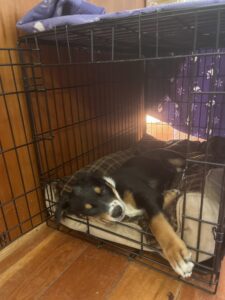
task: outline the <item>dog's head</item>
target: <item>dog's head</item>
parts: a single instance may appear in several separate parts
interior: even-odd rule
[[[125,206],[118,193],[116,190],[115,183],[111,178],[102,176],[96,173],[92,174],[83,173],[79,175],[79,176],[72,186],[71,184],[69,191],[67,190],[63,191],[62,195],[60,196],[56,211],[56,218],[57,222],[60,222],[61,218],[64,214],[73,214],[79,216],[91,216],[98,217],[107,221],[121,221],[125,216]]]

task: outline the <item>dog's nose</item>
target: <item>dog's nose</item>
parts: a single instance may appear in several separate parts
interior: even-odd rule
[[[122,207],[119,205],[118,205],[114,207],[112,211],[111,215],[113,218],[117,218],[121,216],[123,212]]]

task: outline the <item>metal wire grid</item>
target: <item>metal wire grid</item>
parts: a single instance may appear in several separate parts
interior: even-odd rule
[[[222,84],[225,80],[225,74],[222,70],[222,62],[225,55],[218,55],[216,50],[215,53],[209,57],[206,55],[200,58],[196,56],[179,59],[171,60],[155,61],[147,64],[147,72],[146,76],[147,80],[146,99],[146,109],[148,114],[152,114],[157,118],[156,111],[162,109],[161,104],[166,101],[168,110],[167,119],[169,119],[169,113],[173,114],[176,120],[175,128],[177,131],[174,137],[172,131],[168,131],[169,124],[165,122],[159,123],[157,134],[162,136],[167,140],[174,138],[177,139],[188,139],[188,132],[184,133],[184,124],[183,119],[190,117],[190,139],[199,140],[203,139],[202,134],[207,132],[206,137],[218,135],[222,135],[225,129],[223,125],[219,127],[214,121],[215,113],[217,106],[213,106],[215,101],[219,101],[221,105],[220,119],[222,119],[224,97],[225,93],[215,82],[220,81]],[[194,115],[194,106],[200,106],[201,108],[198,118],[198,122],[192,122]],[[205,118],[201,125],[202,113],[204,106],[209,106],[207,113],[210,119]],[[176,107],[174,104],[175,102],[178,108],[183,106],[188,113],[176,115]],[[156,134],[157,126],[153,123],[149,125],[149,133]],[[206,74],[211,67],[214,73],[209,79]],[[211,82],[209,88],[207,88],[207,82]],[[195,136],[191,136],[193,129],[195,132]],[[172,97],[174,103],[170,103]]]
[[[205,122],[206,124],[206,140],[205,159],[203,162],[197,161],[198,165],[204,164],[204,172],[203,179],[201,187],[201,199],[199,216],[198,225],[198,236],[197,249],[200,245],[201,233],[201,229],[205,221],[203,217],[203,211],[205,191],[206,178],[208,171],[208,167],[220,167],[223,169],[222,182],[220,194],[220,200],[218,222],[217,224],[214,224],[214,237],[216,242],[215,247],[215,253],[214,251],[215,258],[213,262],[213,266],[215,274],[219,272],[220,269],[223,250],[224,236],[224,225],[225,207],[224,198],[225,196],[223,187],[225,182],[225,163],[211,163],[209,160],[209,138],[213,136],[215,128],[214,115],[215,110],[219,100],[217,98],[218,95],[222,96],[222,100],[223,106],[221,107],[221,111],[224,106],[224,95],[225,95],[224,91],[219,91],[215,83],[218,79],[221,74],[219,75],[220,70],[222,67],[221,63],[221,59],[224,55],[218,56],[218,53],[215,53],[212,57],[212,64],[214,72],[210,82],[210,91],[204,91],[197,96],[196,92],[192,92],[190,96],[192,96],[189,105],[189,121],[188,140],[190,140],[190,134],[192,126],[193,115],[193,111],[191,111],[191,105],[196,102],[197,97],[201,95],[200,101],[203,103],[203,98],[208,96],[209,105],[207,110],[207,114]],[[183,227],[184,229],[185,219],[190,218],[186,215],[185,210],[186,204],[186,192],[185,194],[183,212],[184,216],[183,221]],[[193,68],[192,79],[195,75],[199,69],[198,63],[193,67],[194,63],[192,60],[192,70]],[[192,159],[186,159],[186,169],[194,163]],[[197,253],[197,262],[199,257],[199,253]],[[225,128],[220,128],[219,132],[223,130]],[[215,101],[215,107],[213,106]],[[200,126],[200,119],[199,124]]]
[[[105,154],[108,150],[97,154],[93,153],[96,147],[92,146],[92,158],[88,157],[90,153],[90,148],[86,152],[81,150],[81,163],[79,159],[79,154],[74,156],[67,155],[72,159],[58,160],[54,153],[55,145],[53,141],[56,132],[76,125],[76,121],[60,124],[56,119],[56,130],[50,126],[52,116],[48,110],[48,99],[54,99],[54,93],[58,91],[62,94],[59,96],[63,99],[66,90],[67,92],[73,90],[74,86],[63,83],[64,77],[72,66],[86,64],[90,64],[91,68],[99,63],[107,63],[107,67],[113,68],[109,63],[121,62],[150,61],[201,56],[225,54],[224,49],[224,6],[216,6],[205,9],[191,10],[171,13],[165,12],[153,14],[145,14],[117,20],[106,20],[99,23],[70,27],[57,28],[51,31],[23,37],[20,41],[20,47],[27,47],[33,49],[28,57],[22,53],[21,59],[23,67],[23,74],[27,94],[28,104],[35,141],[36,153],[38,157],[38,167],[42,180],[46,182],[55,176],[62,176]],[[200,269],[206,270],[208,278],[202,282],[208,286],[203,288],[201,284],[202,279],[194,276],[194,282],[189,283],[210,291],[215,292],[217,287],[221,258],[221,247],[224,231],[223,227],[224,211],[223,191],[221,195],[220,214],[218,224],[214,224],[216,228],[216,248],[215,253],[208,253],[213,259],[213,264],[209,267],[197,262]],[[69,150],[69,136],[66,132],[63,143],[59,133],[59,141],[60,157],[63,158],[63,149]],[[49,85],[49,77],[54,83],[54,78],[58,76],[55,67],[59,71],[61,86],[55,84]],[[196,221],[200,228],[203,221],[201,217],[204,199],[202,190],[200,217]],[[211,134],[211,128],[212,107],[209,107],[209,117],[208,138]],[[114,139],[109,139],[109,151],[115,151],[118,147],[112,147]],[[151,257],[146,259],[158,265],[162,265],[160,261]],[[65,110],[65,106],[61,105],[62,112],[65,120],[68,115]],[[88,51],[81,57],[77,48]],[[86,124],[90,118],[93,122],[93,117],[87,116],[82,119]],[[192,92],[188,105],[189,109],[194,97]],[[50,167],[50,158],[55,160],[54,168]],[[208,53],[201,53],[200,48],[208,48]],[[212,89],[207,95],[214,95],[218,92]],[[139,258],[146,260],[145,255],[135,254]],[[137,125],[135,128],[129,127],[129,132],[137,131]],[[127,250],[118,246],[113,246],[126,253]],[[193,82],[193,74],[190,74],[190,82]],[[54,100],[56,108],[61,104]],[[111,85],[111,91],[115,90],[116,86]],[[187,166],[193,162],[187,159]],[[112,115],[116,123],[116,114]],[[71,165],[74,158],[76,165]],[[188,217],[183,211],[184,219]],[[140,241],[140,252],[143,246]],[[94,125],[90,125],[90,133]],[[207,165],[207,157],[203,164]],[[73,132],[74,136],[77,136],[77,132]],[[198,247],[194,250],[200,252]],[[51,49],[49,56],[47,51]],[[103,86],[108,85],[104,81]],[[190,130],[187,137],[190,138]],[[88,229],[91,224],[87,223]],[[82,122],[80,117],[78,123]],[[200,240],[200,229],[198,237]],[[35,100],[38,105],[34,105]],[[112,108],[110,106],[109,115]],[[78,136],[83,134],[78,132]],[[66,102],[65,98],[62,103]],[[119,136],[123,139],[123,135]]]
[[[0,133],[0,176],[1,180],[0,205],[0,247],[3,247],[25,233],[41,223],[45,220],[46,214],[41,195],[41,189],[38,174],[34,149],[34,142],[29,124],[29,120],[26,107],[25,91],[24,91],[21,79],[20,64],[18,61],[17,49],[0,49],[0,67],[1,71],[0,84],[0,108],[1,112]],[[29,52],[29,49],[19,51]]]
[[[127,227],[134,231],[137,231],[140,235],[140,241],[127,237],[122,234],[116,233],[112,230],[99,227],[93,224],[87,219],[82,221],[74,217],[68,217],[67,215],[66,220],[71,220],[75,223],[84,224],[88,227],[87,228],[85,233],[81,233],[77,231],[71,230],[64,226],[56,227],[54,222],[54,218],[48,220],[48,224],[51,226],[76,236],[87,239],[97,244],[97,247],[108,247],[113,250],[127,256],[129,259],[134,260],[143,264],[155,270],[170,276],[175,279],[183,282],[211,293],[216,293],[219,277],[219,272],[216,273],[213,265],[209,264],[199,263],[195,263],[195,271],[190,279],[184,279],[174,273],[166,260],[163,259],[158,248],[149,244],[144,242],[144,236],[147,237],[152,238],[151,234],[142,230],[135,229],[127,224],[122,223],[118,223],[121,227],[121,233],[123,228]],[[139,246],[138,249],[128,247],[108,240],[104,240],[93,235],[92,233],[92,229],[96,229],[101,232],[101,231],[111,235],[113,240],[114,236],[118,237],[122,240],[131,242]],[[198,250],[198,252],[206,254],[210,256],[214,261],[215,257],[215,254],[202,251],[203,250]],[[144,250],[144,246],[153,251],[153,253],[149,253]]]
[[[43,82],[40,86],[35,86],[39,93],[37,96],[30,92],[29,104],[35,137],[37,141],[37,151],[40,163],[40,173],[43,180],[49,179],[53,176],[61,177],[66,175],[70,175],[74,171],[106,154],[129,146],[137,139],[139,124],[139,115],[141,108],[141,104],[137,99],[142,98],[142,84],[140,80],[132,84],[136,77],[132,76],[132,70],[135,66],[128,67],[124,73],[121,66],[112,66],[108,68],[104,66],[98,68],[91,66],[87,69],[78,68],[74,69],[66,65],[63,67],[61,65],[43,69],[41,64],[41,70]],[[142,72],[142,66],[137,66],[137,72]],[[38,69],[34,69],[34,78],[40,77],[35,73]],[[29,87],[29,81],[25,84]]]
[[[196,252],[197,260],[198,261],[199,254],[205,253],[211,260],[211,265],[206,265],[203,263],[196,262],[196,268],[204,274],[203,278],[197,274],[194,274],[191,280],[188,281],[188,283],[201,288],[208,291],[215,292],[217,287],[221,258],[221,238],[223,231],[222,227],[223,225],[223,217],[220,216],[219,223],[215,223],[207,221],[202,218],[202,214],[204,202],[204,192],[205,178],[207,173],[207,169],[205,167],[204,173],[204,177],[202,181],[202,188],[201,205],[199,213],[199,218],[194,218],[186,214],[185,208],[186,204],[184,204],[183,219],[183,227],[185,223],[185,219],[190,219],[196,222],[198,227],[198,237],[197,246],[194,248],[189,247]],[[209,224],[215,227],[215,231],[216,247],[215,253],[210,253],[201,249],[200,250],[201,228],[202,224]],[[140,232],[140,244],[139,242],[141,252],[135,253],[135,257],[148,265],[150,261],[153,261],[155,265],[155,268],[164,266],[164,272],[171,275],[170,269],[167,264],[160,259],[158,262],[156,258],[149,257],[142,253],[143,251],[143,247],[146,246],[143,242],[143,238],[144,232]],[[188,65],[191,71],[187,73],[188,78],[190,87],[190,93],[189,98],[194,99],[190,102],[183,103],[187,108],[193,103],[191,102],[195,100],[195,94],[192,93],[196,75],[196,70],[198,70],[197,64],[193,64],[193,59],[190,58]],[[207,139],[213,134],[213,130],[210,130],[213,128],[212,115],[212,105],[210,105],[208,110],[208,114],[209,118],[207,118],[208,125],[207,126]],[[207,155],[206,156],[206,160],[202,162],[203,161],[197,161],[187,160],[187,169],[190,164],[194,163],[205,164],[206,167],[210,164],[207,160]],[[192,121],[191,110],[189,118],[190,119],[189,130],[187,137],[190,141],[190,131],[192,127]],[[84,223],[87,224],[87,234],[89,235],[91,231],[90,229],[93,225],[90,224],[90,222],[85,223],[85,220]],[[119,246],[113,246],[122,251],[128,252],[129,251]],[[159,77],[155,79],[160,83],[161,88],[162,86],[162,78]],[[218,164],[214,163],[215,167],[216,166],[224,167],[224,164]],[[221,211],[224,212],[223,203],[221,199]],[[214,85],[212,81],[212,90],[208,91],[211,96]],[[132,257],[135,252],[131,251]],[[73,218],[71,218],[76,221],[81,222]],[[112,232],[112,235],[118,235]],[[205,286],[211,287],[209,289],[205,287]],[[124,226],[122,222],[120,226]],[[221,192],[221,197],[224,197]],[[106,230],[98,228],[101,230],[106,231]],[[106,85],[107,81],[103,84]],[[107,242],[106,244],[112,244]],[[123,237],[125,239],[129,238]],[[184,77],[184,74],[181,75]]]
[[[142,13],[138,15],[116,19],[104,20],[97,22],[75,26],[69,26],[59,27],[49,31],[37,33],[34,37],[43,43],[56,45],[55,49],[58,53],[60,43],[64,45],[68,48],[68,54],[67,63],[82,63],[82,61],[70,56],[70,47],[74,45],[77,47],[88,50],[89,55],[83,59],[83,62],[100,62],[138,60],[151,60],[153,59],[181,57],[188,55],[192,55],[197,49],[206,48],[220,49],[223,53],[225,29],[225,10],[224,5],[218,5],[200,9],[193,9],[170,12],[166,11],[151,13]],[[21,42],[27,41],[32,44],[34,38],[31,34],[22,38]],[[99,56],[99,51],[106,56]]]
[[[69,175],[100,157],[117,150],[127,148],[140,138],[142,134],[143,117],[142,66],[127,66],[125,73],[120,66],[111,66],[110,71],[105,67],[101,68],[89,67],[86,71],[78,68],[74,71],[72,67],[45,69],[35,67],[40,60],[39,50],[25,49],[1,49],[2,54],[1,69],[2,69],[0,103],[3,116],[0,126],[1,134],[0,170],[1,174],[1,188],[0,217],[1,247],[5,246],[20,236],[44,221],[48,216],[45,206],[42,192],[46,183],[53,179]],[[139,79],[132,75],[135,67]],[[21,78],[23,78],[25,91],[23,87]]]
[[[216,124],[214,124],[214,114],[219,102],[218,96],[220,97],[221,111],[223,111],[224,103],[224,91],[219,91],[215,83],[220,76],[224,80],[224,75],[218,74],[221,69],[221,62],[223,55],[219,56],[217,50],[211,58],[211,66],[213,66],[213,76],[211,77],[209,90],[206,90],[204,86],[206,79],[205,75],[200,74],[200,60],[195,57],[186,57],[185,60],[188,71],[184,75],[184,69],[181,73],[177,71],[177,66],[181,66],[184,60],[164,61],[165,69],[160,68],[160,74],[156,74],[155,70],[162,66],[162,62],[156,60],[155,64],[151,63],[147,77],[149,84],[147,91],[147,99],[151,99],[148,104],[149,106],[154,105],[154,101],[158,106],[159,100],[163,100],[163,95],[171,92],[171,85],[176,91],[172,93],[174,102],[181,107],[185,107],[187,112],[188,128],[188,132],[185,134],[179,131],[183,129],[184,120],[179,115],[179,121],[176,125],[179,135],[190,141],[192,138],[191,133],[193,129],[197,129],[197,138],[201,138],[202,128],[206,134],[205,139],[209,142],[209,138],[215,135],[215,131],[222,133],[224,129],[221,127],[216,129]],[[203,216],[203,208],[205,204],[204,200],[205,194],[205,179],[210,167],[219,167],[223,169],[222,187],[224,183],[225,166],[224,163],[209,162],[209,155],[208,151],[209,143],[207,143],[204,161],[189,159],[186,160],[186,171],[194,164],[204,169],[200,185],[201,197],[199,213],[198,217],[194,218],[188,215],[186,210],[188,203],[186,199],[188,190],[185,190],[183,212],[183,222],[182,227],[185,228],[185,222],[188,220],[195,222],[198,229],[197,243],[195,248],[188,247],[196,252],[196,258],[198,262],[200,253],[201,231],[203,225],[208,224],[213,226],[215,233],[214,237],[216,242],[215,253],[211,256],[213,260],[211,277],[208,283],[209,285],[213,284],[217,285],[218,275],[220,267],[223,250],[222,249],[224,241],[224,215],[225,211],[224,202],[224,189],[221,187],[219,214],[218,223],[205,220]],[[206,102],[208,107],[204,122],[205,126],[201,127],[200,123],[201,113],[200,114],[197,127],[194,128],[193,116],[194,116],[193,104],[199,104],[202,109]],[[158,131],[160,135],[166,137],[166,135],[171,137],[171,132],[168,131],[169,125],[166,123],[157,123],[153,125],[149,124],[149,132],[157,132],[156,126],[160,127]],[[176,81],[178,77],[182,82],[182,88],[184,81],[188,82],[188,89],[185,96],[177,97],[176,86]],[[194,91],[195,84],[198,78],[202,78],[202,84],[198,93]],[[204,71],[206,70],[206,62],[207,56],[202,56],[201,61]],[[168,84],[173,74],[174,85]],[[170,108],[174,103],[167,103],[169,114]],[[197,263],[197,267],[202,266],[202,263]],[[189,144],[186,151],[190,153]],[[182,229],[182,238],[184,232]],[[197,279],[198,284],[201,281]],[[151,114],[151,110],[148,112]]]

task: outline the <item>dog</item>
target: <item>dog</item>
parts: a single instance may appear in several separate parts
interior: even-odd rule
[[[102,219],[106,222],[115,222],[122,221],[126,216],[131,218],[145,214],[148,214],[150,230],[158,242],[161,247],[163,254],[168,261],[175,272],[184,278],[191,276],[193,267],[191,260],[191,253],[187,248],[185,244],[177,235],[167,220],[163,213],[163,208],[171,203],[177,196],[177,191],[168,189],[175,175],[183,169],[185,165],[185,159],[173,151],[163,150],[151,151],[145,156],[137,156],[128,160],[116,171],[109,177],[95,173],[91,174],[87,173],[80,174],[70,191],[63,192],[56,209],[56,219],[58,223],[64,214],[74,214],[78,216],[88,216]]]

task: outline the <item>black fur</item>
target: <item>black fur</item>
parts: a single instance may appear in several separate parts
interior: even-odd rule
[[[172,151],[160,150],[161,151],[149,153],[147,156],[137,156],[129,160],[111,176],[116,184],[116,189],[122,199],[125,191],[130,191],[134,198],[137,207],[145,210],[150,218],[152,217],[161,211],[163,203],[163,191],[169,187],[177,171],[175,166],[170,163],[169,158],[178,158],[182,160],[181,156]],[[87,216],[97,216],[108,212],[108,205],[115,195],[110,184],[105,181],[103,177],[98,174],[84,174],[77,180],[75,185],[71,187],[71,192],[64,192],[59,201],[56,212],[56,219],[58,223],[63,214],[71,214]],[[97,186],[101,188],[101,193],[96,193],[93,188]],[[86,209],[84,204],[90,204],[92,208]]]
[[[133,194],[137,207],[145,210],[150,218],[152,217],[161,211],[163,204],[163,191],[168,189],[176,173],[176,168],[169,163],[167,159],[163,159],[157,158],[152,159],[145,157],[139,157],[132,158],[128,161],[118,170],[111,176],[117,184],[117,190],[122,198],[125,191],[129,191]]]

